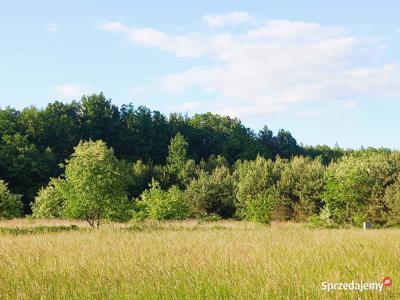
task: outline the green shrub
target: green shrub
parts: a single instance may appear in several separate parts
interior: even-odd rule
[[[271,194],[263,194],[261,193],[247,200],[245,208],[242,212],[244,219],[255,222],[259,222],[269,224],[271,220],[271,214],[274,206],[275,200],[275,196]]]
[[[167,191],[162,190],[158,182],[153,181],[150,188],[142,193],[139,199],[135,205],[137,210],[134,211],[134,216],[136,215],[146,216],[151,219],[161,220],[178,219],[184,219],[190,217],[190,210],[184,194],[177,186],[173,186]]]
[[[387,226],[396,226],[400,225],[400,176],[399,176],[395,183],[388,187],[386,190],[384,198],[385,204],[387,208],[386,212],[384,214]]]
[[[185,193],[192,210],[196,216],[203,216],[211,214],[215,214],[225,218],[232,217],[235,211],[234,203],[235,201],[235,192],[236,188],[235,181],[228,168],[224,166],[220,166],[215,168],[211,175],[205,172],[201,173],[198,179],[192,180],[186,189]]]
[[[388,209],[385,202],[390,203],[389,198],[385,201],[384,197],[387,187],[394,183],[396,178],[400,172],[400,157],[398,153],[389,153],[386,151],[375,151],[369,150],[344,157],[336,164],[329,167],[325,189],[322,198],[331,213],[332,218],[334,222],[340,224],[361,225],[363,221],[368,221],[382,225],[386,222],[391,221],[385,218],[385,213]]]
[[[63,210],[64,200],[60,191],[58,187],[60,183],[60,179],[54,179],[52,178],[48,186],[40,190],[34,201],[31,206],[32,206],[32,216],[35,218],[60,218],[63,214]]]
[[[20,218],[23,205],[22,201],[21,200],[21,196],[12,194],[8,189],[8,185],[2,180],[0,180],[0,219],[10,219],[18,217]]]
[[[287,214],[286,219],[289,220],[303,221],[313,215],[318,215],[322,206],[322,202],[321,197],[323,192],[325,181],[325,168],[322,163],[320,158],[314,159],[315,160],[305,157],[295,157],[290,161],[289,161],[284,165],[278,185],[279,194],[282,201],[286,207]]]
[[[239,162],[236,166],[234,174],[237,179],[236,208],[236,215],[240,218],[255,220],[268,223],[272,212],[272,208],[276,209],[283,206],[278,205],[277,184],[280,178],[280,175],[285,162],[278,158],[275,162],[271,160],[258,156],[255,161],[249,161]],[[265,209],[261,206],[265,204]]]

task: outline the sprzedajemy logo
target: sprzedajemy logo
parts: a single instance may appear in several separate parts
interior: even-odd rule
[[[327,281],[322,282],[322,290],[327,292],[340,291],[340,290],[345,291],[357,291],[361,292],[366,291],[375,291],[382,292],[384,287],[388,287],[392,285],[392,278],[387,276],[383,278],[382,282],[366,282],[362,281],[340,282],[325,282]]]

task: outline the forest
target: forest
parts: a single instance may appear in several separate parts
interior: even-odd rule
[[[10,107],[0,108],[0,218],[6,219],[23,216],[38,218],[66,218],[84,220],[95,228],[105,221],[119,221],[153,219],[160,220],[196,218],[209,220],[236,219],[267,223],[274,221],[308,222],[313,225],[326,227],[347,226],[360,226],[365,220],[379,227],[400,225],[400,153],[394,150],[369,148],[356,150],[324,146],[306,146],[299,144],[289,131],[282,129],[275,134],[265,125],[258,133],[248,128],[237,119],[210,113],[189,115],[174,113],[167,116],[143,106],[136,107],[132,104],[116,106],[101,93],[82,97],[79,101],[64,103],[56,101],[40,109],[32,106],[19,110]]]

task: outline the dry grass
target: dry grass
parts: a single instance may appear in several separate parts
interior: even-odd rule
[[[363,231],[354,229],[310,229],[298,224],[274,224],[270,227],[245,222],[223,221],[215,223],[202,223],[192,221],[163,223],[151,222],[132,224],[128,226],[105,226],[99,230],[90,230],[55,233],[20,235],[0,234],[0,299],[303,299],[400,299],[400,286],[397,280],[400,274],[400,231],[392,229]],[[383,276],[391,276],[395,282],[383,292],[326,292],[321,290],[321,281],[381,281]],[[0,222],[0,226],[71,225],[68,221],[43,221],[33,224],[25,220]]]

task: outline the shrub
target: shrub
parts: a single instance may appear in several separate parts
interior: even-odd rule
[[[275,195],[271,194],[260,193],[255,196],[251,198],[247,199],[245,208],[242,212],[242,216],[247,220],[255,222],[259,222],[269,224],[271,220],[271,216],[272,210],[274,206],[276,197]]]
[[[178,133],[170,140],[170,144],[168,147],[168,155],[166,159],[167,164],[165,165],[166,173],[168,176],[169,183],[173,185],[177,185],[182,188],[186,187],[191,180],[196,177],[198,172],[196,164],[193,159],[189,159],[188,154],[188,143],[185,137],[182,134]]]
[[[187,218],[191,215],[190,213],[189,206],[183,193],[177,186],[173,186],[167,191],[162,190],[158,182],[153,181],[149,189],[144,191],[135,205],[136,209],[134,215],[138,215],[146,216],[151,219],[161,220],[178,219],[183,219]]]
[[[132,164],[132,163],[125,162],[126,176],[128,183],[128,188],[129,196],[135,198],[139,196],[148,186],[152,179],[153,175],[153,167],[151,163],[146,164],[142,160],[138,160]]]
[[[260,206],[263,203],[267,204],[266,211],[273,207],[279,207],[277,200],[276,185],[279,180],[281,171],[283,167],[284,162],[278,158],[275,163],[271,160],[259,156],[253,161],[248,161],[240,162],[236,165],[236,169],[234,173],[237,181],[236,206],[236,212],[238,217],[246,219],[259,219],[254,215],[262,215],[262,213],[258,214],[255,214],[255,210],[261,210]],[[270,206],[269,201],[276,202]]]
[[[366,220],[382,225],[385,223],[384,213],[387,209],[384,198],[387,187],[394,183],[400,171],[400,160],[398,154],[385,151],[373,151],[370,150],[343,157],[337,164],[330,167],[327,176],[326,186],[322,198],[331,213],[333,221],[339,224],[346,224],[359,225]]]
[[[387,227],[388,226],[395,226],[400,225],[400,176],[399,176],[395,183],[388,187],[386,190],[384,198],[385,204],[387,208],[386,212],[384,212]]]
[[[20,218],[23,205],[22,201],[21,200],[21,196],[12,194],[8,189],[8,185],[2,180],[0,180],[0,219],[10,219],[18,217]]]
[[[289,214],[285,217],[290,220],[303,221],[313,215],[318,215],[322,206],[322,202],[321,197],[323,192],[325,181],[325,168],[319,158],[313,160],[306,157],[294,157],[293,159],[284,165],[278,185],[280,197],[284,200],[282,202],[286,204],[286,210]]]
[[[185,193],[192,210],[196,216],[203,216],[211,214],[216,214],[225,218],[232,217],[235,211],[234,203],[235,201],[235,181],[228,168],[224,166],[219,166],[210,174],[203,172],[198,179],[192,180],[188,186]]]
[[[49,185],[46,187],[41,189],[38,194],[35,198],[35,200],[32,204],[32,216],[35,218],[58,218],[62,217],[63,213],[64,200],[61,193],[59,189],[60,179],[51,179]]]

